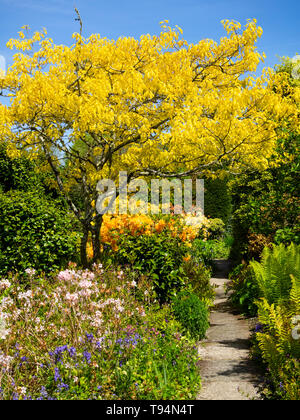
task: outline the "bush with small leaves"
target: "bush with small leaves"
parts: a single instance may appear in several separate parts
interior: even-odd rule
[[[5,194],[0,194],[0,235],[1,239],[0,248],[0,273],[4,274],[11,271],[13,272],[18,271],[24,272],[24,270],[31,267],[39,271],[43,271],[56,270],[63,266],[71,260],[75,261],[78,241],[78,235],[74,230],[72,219],[67,211],[57,206],[55,201],[44,198],[32,192],[11,191]]]
[[[209,326],[209,312],[207,307],[205,303],[200,300],[198,296],[194,294],[187,291],[181,291],[172,301],[174,314],[176,319],[181,323],[185,330],[186,330],[190,333],[192,337],[200,340],[205,338],[206,332]]]

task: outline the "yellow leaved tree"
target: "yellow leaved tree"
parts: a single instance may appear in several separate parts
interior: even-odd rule
[[[7,47],[17,50],[13,62],[0,82],[0,94],[10,98],[10,105],[0,105],[0,138],[6,142],[11,157],[24,153],[32,157],[43,155],[53,172],[59,189],[82,224],[83,234],[81,250],[82,262],[86,264],[86,244],[89,233],[92,234],[95,260],[99,259],[102,216],[94,211],[97,197],[96,183],[103,178],[117,179],[119,171],[127,171],[129,180],[145,176],[162,177],[176,177],[222,171],[237,172],[246,167],[264,168],[275,144],[277,128],[296,123],[297,113],[293,102],[279,94],[272,87],[281,76],[266,69],[259,78],[252,75],[263,58],[256,49],[256,42],[263,32],[254,20],[249,20],[243,29],[239,22],[223,21],[226,34],[219,43],[206,38],[195,44],[189,44],[182,38],[182,29],[168,27],[168,21],[161,22],[160,36],[143,35],[138,39],[127,37],[111,40],[96,34],[83,38],[82,31],[73,35],[73,46],[57,45],[47,36],[46,30],[29,36],[28,28],[23,28],[18,39],[9,40]],[[80,186],[85,206],[84,210],[77,208],[69,194],[70,187],[76,183]]]

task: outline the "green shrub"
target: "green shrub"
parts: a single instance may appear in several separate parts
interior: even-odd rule
[[[208,231],[209,235],[209,239],[213,240],[216,239],[221,239],[223,236],[225,232],[225,225],[222,219],[216,218],[214,219],[210,219],[209,222]]]
[[[2,144],[0,147],[0,184],[2,187],[2,191],[5,192],[12,190],[22,190],[26,191],[39,188],[40,186],[40,181],[34,169],[34,164],[26,158],[10,159],[7,155],[5,149]]]
[[[5,273],[18,270],[23,271],[27,268],[33,268],[37,270],[47,272],[58,269],[72,259],[76,259],[76,246],[78,239],[77,233],[73,233],[72,220],[66,210],[59,208],[53,200],[49,200],[38,196],[32,192],[26,192],[12,191],[5,194],[0,194],[0,272]]]
[[[231,242],[230,242],[229,238],[226,240],[208,240],[196,239],[193,243],[192,247],[191,252],[195,260],[203,263],[207,266],[212,266],[212,261],[215,259],[227,259],[229,255],[230,251],[230,246]]]
[[[286,247],[282,244],[275,246],[271,249],[267,247],[263,250],[261,262],[253,261],[249,264],[254,272],[257,285],[259,289],[259,296],[266,299],[269,304],[283,304],[289,300],[292,286],[291,275],[300,280],[300,245],[296,245],[292,243],[290,246]]]
[[[200,261],[198,262],[202,262],[205,266],[210,266],[214,257],[215,253],[214,252],[214,245],[212,241],[207,241],[200,239],[195,239],[192,246],[191,252],[193,256],[194,259]]]
[[[154,283],[156,292],[159,299],[162,302],[168,301],[172,295],[183,288],[187,281],[187,277],[184,268],[184,258],[188,251],[187,246],[177,238],[173,238],[167,233],[162,233],[158,235],[127,236],[121,237],[118,243],[119,250],[113,253],[113,258],[116,263],[123,265],[129,264],[136,270],[142,273],[150,276]]]
[[[214,288],[211,284],[210,280],[211,276],[211,269],[205,266],[204,263],[198,261],[192,258],[184,264],[184,269],[186,274],[189,280],[189,284],[193,292],[203,301],[207,302],[208,306],[212,304],[215,296]]]
[[[267,398],[289,400],[300,400],[300,372],[299,368],[300,348],[300,342],[297,336],[299,329],[298,317],[300,312],[300,246],[293,244],[287,247],[281,244],[272,248],[266,247],[262,254],[261,262],[252,261],[250,265],[258,290],[258,298],[256,302],[258,310],[258,325],[256,329],[255,343],[256,353],[260,352],[262,358],[267,368],[267,374],[270,385],[267,394]]]
[[[206,217],[222,219],[222,220],[226,226],[230,218],[231,210],[231,198],[230,191],[228,187],[228,179],[205,179],[205,187],[204,198],[205,206],[204,208]]]
[[[245,315],[254,317],[257,313],[257,305],[254,303],[259,296],[259,291],[252,268],[249,266],[243,265],[239,265],[231,272],[229,277],[231,281],[229,286],[226,292],[230,292],[230,300],[236,308],[237,308]]]
[[[198,296],[192,293],[185,291],[181,291],[177,296],[172,299],[174,313],[175,317],[191,335],[193,338],[201,340],[201,339],[205,338],[206,332],[209,327],[209,312],[207,307],[205,303],[200,300]]]
[[[290,242],[299,243],[300,237],[299,200],[300,194],[299,171],[300,158],[299,147],[299,135],[291,134],[289,138],[279,139],[277,146],[277,160],[279,155],[282,163],[265,171],[247,172],[234,178],[231,182],[231,191],[233,207],[232,222],[232,227],[234,239],[234,244],[232,249],[231,258],[238,263],[243,259],[251,260],[253,258],[258,258],[259,247],[249,246],[249,239],[258,238],[258,244],[263,239],[268,242],[289,244]]]
[[[278,229],[275,234],[274,241],[277,244],[283,243],[286,244],[290,243],[294,241],[294,242],[299,244],[300,242],[300,232],[299,225],[297,229],[297,227],[291,228],[293,227],[285,227],[281,229]]]
[[[7,155],[6,150],[4,145],[0,145],[0,191],[5,193],[12,190],[21,191],[28,191],[39,192],[40,195],[50,197],[56,199],[59,197],[59,192],[54,188],[55,182],[53,174],[45,169],[41,170],[42,161],[38,159],[34,161],[30,160],[24,156],[19,158],[11,158]]]
[[[259,328],[256,328],[256,352],[259,351],[267,368],[267,375],[269,382],[267,397],[272,399],[293,400],[300,400],[300,368],[299,364],[300,354],[299,326],[300,300],[300,278],[297,279],[291,275],[291,286],[288,299],[285,295],[285,304],[270,304],[265,297],[257,302],[258,308],[258,312]]]

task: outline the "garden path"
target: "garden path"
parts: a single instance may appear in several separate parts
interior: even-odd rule
[[[254,363],[249,359],[250,335],[248,321],[238,314],[234,312],[225,294],[225,286],[228,281],[227,276],[229,269],[229,261],[216,261],[216,273],[210,281],[217,286],[216,293],[215,305],[211,314],[210,323],[210,328],[207,333],[207,339],[201,342],[199,346],[199,354],[201,358],[200,366],[202,381],[202,388],[197,400],[246,400],[259,399],[258,385],[262,379]]]

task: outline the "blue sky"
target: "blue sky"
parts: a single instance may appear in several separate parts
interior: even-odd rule
[[[267,55],[265,65],[272,66],[278,62],[277,56],[288,56],[293,57],[296,53],[300,53],[299,31],[300,25],[300,0],[266,0],[246,2],[242,0],[137,0],[45,0],[0,0],[0,55],[5,56],[8,66],[11,62],[12,52],[6,49],[5,44],[10,38],[15,37],[21,26],[28,24],[34,31],[46,27],[49,35],[57,43],[71,44],[71,33],[78,31],[79,25],[75,22],[74,5],[79,9],[84,23],[84,35],[99,33],[103,36],[116,39],[120,36],[131,36],[138,37],[144,33],[157,34],[160,29],[159,22],[164,19],[169,19],[171,26],[179,25],[183,30],[185,39],[194,44],[202,38],[211,38],[218,41],[224,34],[220,20],[225,19],[232,19],[245,23],[248,18],[257,18],[259,25],[264,28],[264,33],[258,45],[260,52],[264,51]]]

